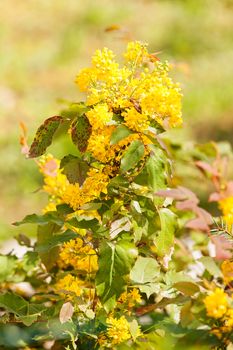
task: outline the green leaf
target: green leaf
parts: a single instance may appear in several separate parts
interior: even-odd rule
[[[57,212],[50,212],[43,215],[39,215],[35,214],[27,215],[23,220],[18,222],[14,222],[13,225],[18,226],[22,225],[23,224],[31,224],[46,225],[51,222],[56,224],[62,226],[64,222],[58,217]]]
[[[143,186],[147,185],[149,188],[156,192],[160,189],[162,189],[166,187],[166,177],[165,166],[166,160],[163,151],[159,148],[151,145],[152,150],[150,156],[146,162],[145,166],[142,172],[136,177],[134,181],[139,184]]]
[[[131,134],[133,132],[124,125],[119,125],[113,132],[111,136],[110,143],[112,145],[117,144],[117,143],[125,138]]]
[[[88,119],[85,114],[83,114],[73,121],[71,128],[71,137],[74,144],[76,145],[80,152],[85,152],[87,148],[88,142],[89,137],[90,137],[92,130],[91,124],[90,124]]]
[[[48,241],[52,239],[55,233],[59,231],[60,228],[61,227],[53,223],[49,223],[46,225],[41,226],[43,225],[38,226],[38,229],[37,238],[38,236],[36,249],[40,249],[43,245],[46,245]],[[54,247],[48,251],[43,252],[39,252],[39,257],[40,255],[41,260],[46,267],[48,271],[53,267],[57,260],[59,251],[57,246]]]
[[[142,284],[154,281],[156,277],[160,276],[159,275],[160,270],[159,265],[155,259],[151,258],[142,257],[138,257],[138,258],[130,273],[130,278],[133,282]]]
[[[191,282],[185,281],[181,281],[183,282],[178,282],[173,285],[173,287],[183,293],[184,295],[191,296],[200,291],[199,286],[196,284]]]
[[[175,214],[170,210],[166,208],[163,208],[159,210],[160,221],[161,223],[161,230],[158,234],[154,241],[156,246],[156,251],[158,255],[162,257],[163,256],[169,253],[170,250],[174,243],[174,236],[177,226],[177,218]]]
[[[14,256],[7,256],[1,255],[0,258],[0,267],[1,265],[0,274],[0,283],[5,282],[11,281],[12,278],[14,274],[15,270],[17,266],[17,258]]]
[[[139,288],[139,289],[141,293],[145,293],[147,297],[148,300],[153,293],[158,294],[160,290],[160,288],[161,288],[159,283],[157,282],[152,282],[154,283],[149,283],[141,285],[135,285],[135,287]]]
[[[80,187],[82,185],[86,178],[86,177],[89,167],[84,161],[77,157],[70,154],[70,155],[65,156],[61,161],[60,166],[63,170],[63,172],[67,177],[70,183],[79,183]]]
[[[6,293],[4,294],[0,294],[0,307],[1,307],[12,313],[13,313],[18,316],[22,316],[27,315],[28,311],[29,303],[23,298],[13,293]]]
[[[222,273],[221,271],[215,262],[213,258],[206,256],[207,257],[202,257],[199,259],[197,260],[199,261],[203,264],[208,272],[213,276],[218,277],[222,277]]]
[[[125,278],[128,274],[137,254],[136,248],[134,244],[126,240],[122,240],[116,244],[109,242],[103,242],[100,248],[99,267],[96,277],[96,283],[97,293],[107,312],[114,308],[117,299],[123,291],[126,283]]]
[[[142,142],[138,140],[134,140],[130,145],[124,154],[121,160],[121,164],[120,168],[123,173],[128,171],[136,166],[143,156],[144,154],[144,146]]]
[[[130,322],[129,323],[129,327],[130,333],[132,337],[132,338],[134,342],[140,333],[140,328],[136,319],[135,319]]]
[[[43,124],[39,127],[37,131],[32,144],[29,151],[29,156],[30,158],[34,158],[42,155],[46,151],[47,147],[51,145],[52,141],[52,139],[56,131],[63,121],[63,118],[60,116],[54,116],[45,120]]]
[[[29,304],[25,299],[20,296],[13,293],[8,292],[4,294],[0,294],[0,307],[3,308],[9,312],[14,314],[17,319],[22,322],[27,326],[29,326],[34,322],[37,320],[37,319],[46,308],[42,305],[36,304]]]
[[[72,239],[77,238],[77,233],[76,233],[69,230],[59,235],[54,235],[50,238],[47,240],[43,241],[43,243],[41,243],[36,247],[36,251],[40,253],[49,251],[53,248],[66,242]]]

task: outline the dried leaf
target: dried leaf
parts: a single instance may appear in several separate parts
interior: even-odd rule
[[[72,302],[68,302],[64,304],[63,305],[60,311],[59,318],[59,319],[62,324],[68,321],[72,318],[74,312],[74,308],[72,304],[70,303]]]

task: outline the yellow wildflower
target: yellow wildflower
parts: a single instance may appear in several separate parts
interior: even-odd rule
[[[93,201],[96,197],[97,199],[101,193],[107,193],[107,188],[109,180],[109,177],[100,170],[96,169],[90,169],[87,175],[87,177],[81,188],[78,183],[68,185],[64,193],[62,198],[64,202],[69,205],[75,210],[76,210],[86,203]]]
[[[233,261],[227,260],[226,260],[222,263],[221,268],[224,277],[224,281],[227,285],[228,284],[233,281]]]
[[[118,303],[126,304],[129,309],[133,308],[134,306],[142,301],[141,296],[137,288],[133,288],[130,292],[123,292],[120,296],[118,300]]]
[[[84,271],[89,273],[97,271],[98,267],[98,258],[95,251],[92,246],[90,242],[87,242],[85,245],[83,240],[79,238],[78,238],[70,240],[70,241],[63,244],[60,254],[60,258],[62,262],[68,266],[69,264],[73,267],[78,270]]]
[[[113,114],[113,113],[109,111],[108,105],[105,103],[100,103],[87,112],[86,115],[87,116],[89,121],[92,126],[92,130],[98,130],[100,133],[100,129],[102,129],[107,123],[111,121]]]
[[[149,56],[148,52],[147,51],[146,45],[138,41],[134,41],[128,43],[126,51],[124,54],[124,58],[125,58],[127,62],[135,62],[135,64],[139,65],[143,60],[144,58]]]
[[[223,323],[225,323],[225,327],[227,327],[229,331],[229,332],[233,330],[233,309],[229,309],[226,314],[224,318],[225,322]]]
[[[62,175],[62,171],[59,167],[60,165],[60,161],[53,157],[52,155],[48,154],[49,155],[42,156],[39,161],[38,163],[39,165],[40,171],[44,176],[44,183],[43,188],[45,192],[46,192],[54,198],[61,198],[65,191],[69,183],[67,178],[63,173]]]
[[[221,289],[220,288],[216,288],[214,292],[213,292],[208,296],[204,299],[204,303],[207,311],[207,315],[210,317],[216,318],[217,319],[223,317],[227,310],[227,296],[225,292]]]
[[[115,126],[105,126],[101,131],[100,133],[97,129],[97,131],[93,131],[88,141],[88,146],[87,150],[92,153],[95,159],[103,163],[106,163],[114,159],[115,155],[113,148],[110,145],[110,141],[111,135],[113,131],[115,128]]]
[[[79,87],[80,91],[85,92],[87,91],[90,85],[96,78],[97,72],[95,69],[91,68],[85,68],[81,70],[77,76],[75,81]]]
[[[124,120],[127,127],[138,132],[142,132],[146,130],[147,129],[149,125],[149,121],[146,115],[138,112],[134,107],[131,107],[121,114],[124,116]]]
[[[150,121],[154,120],[166,127],[174,127],[178,125],[182,122],[181,115],[181,94],[179,85],[173,82],[171,78],[168,76],[169,68],[168,64],[164,64],[155,60],[151,60],[152,56],[148,54],[146,45],[136,41],[137,42],[130,42],[124,55],[126,63],[123,67],[119,67],[118,63],[115,62],[113,52],[105,48],[102,50],[97,50],[92,59],[92,63],[91,67],[81,71],[77,77],[76,81],[82,91],[87,91],[87,105],[107,104],[109,109],[122,116],[125,112],[126,123],[131,128],[137,132],[146,129]],[[94,113],[91,109],[90,114],[91,125],[96,129],[105,125],[106,117],[110,117],[103,109],[101,116],[95,123],[94,117]],[[142,109],[141,117],[131,109],[135,104]],[[128,114],[124,109],[129,108]],[[99,108],[98,105],[93,109]]]
[[[141,100],[142,112],[148,115],[153,119],[166,128],[169,127],[174,127],[179,125],[182,123],[181,114],[181,95],[179,87],[169,85],[167,86],[162,83],[157,83]]]
[[[79,296],[82,294],[82,290],[81,285],[82,287],[83,282],[78,279],[79,278],[72,276],[70,273],[63,278],[58,281],[55,286],[55,291],[63,296],[69,295],[68,296],[68,298],[72,298],[74,296]]]
[[[49,202],[43,210],[43,212],[44,214],[51,211],[56,211],[56,205],[60,204],[60,201],[58,200],[54,200],[49,201]]]
[[[233,223],[233,196],[219,200],[219,206],[223,213],[224,218],[228,224],[232,225]]]
[[[129,329],[129,324],[125,317],[126,316],[122,316],[118,319],[114,318],[111,316],[107,318],[106,322],[108,326],[107,332],[107,336],[111,339],[112,346],[113,345],[119,344],[131,338],[130,332]]]

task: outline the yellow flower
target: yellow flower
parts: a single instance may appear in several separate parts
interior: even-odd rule
[[[103,163],[106,163],[114,159],[115,155],[114,151],[110,144],[110,140],[111,136],[112,133],[115,128],[115,126],[105,126],[101,131],[101,132],[97,130],[92,132],[92,133],[88,141],[88,146],[87,150],[92,153],[95,159]]]
[[[89,121],[92,126],[92,130],[97,130],[100,132],[99,128],[100,129],[102,129],[107,123],[111,121],[113,114],[113,113],[109,111],[108,106],[106,103],[100,103],[87,112],[86,115],[87,116]]]
[[[124,116],[124,120],[127,127],[138,132],[142,132],[146,130],[147,129],[149,125],[149,121],[146,115],[138,112],[134,107],[131,107],[121,114]]]
[[[68,296],[68,298],[71,298],[75,296],[80,296],[82,293],[81,285],[84,283],[78,279],[79,278],[72,276],[70,273],[63,278],[58,281],[55,286],[55,291],[63,296]]]
[[[87,177],[82,187],[80,187],[78,183],[68,185],[64,193],[62,198],[63,202],[71,206],[75,210],[79,209],[83,204],[90,202],[99,197],[100,193],[107,193],[107,188],[109,181],[109,177],[100,170],[96,169],[90,169],[87,175]]]
[[[223,213],[224,219],[226,220],[227,224],[233,224],[233,195],[232,197],[228,197],[223,199],[219,201],[219,206]]]
[[[107,336],[111,339],[112,346],[113,345],[119,344],[131,338],[130,332],[129,329],[129,324],[125,317],[126,316],[122,316],[118,319],[114,318],[111,316],[107,318],[106,322],[108,326],[107,332]]]
[[[210,317],[218,319],[218,318],[222,318],[225,313],[226,313],[227,309],[227,296],[225,292],[221,289],[220,288],[216,288],[214,292],[213,292],[208,296],[204,299],[204,303],[207,311],[207,315]]]
[[[137,288],[133,288],[130,292],[123,292],[120,296],[118,300],[118,303],[126,304],[127,308],[131,309],[132,308],[137,304],[141,302],[142,301],[141,296]]]
[[[227,284],[228,284],[233,281],[233,261],[226,260],[222,263],[221,267],[224,278],[224,282]]]
[[[142,112],[148,115],[153,119],[166,128],[178,126],[182,123],[181,114],[181,96],[180,89],[177,85],[172,83],[170,79],[162,80],[158,79],[156,83],[141,100]]]
[[[49,201],[49,202],[43,210],[43,212],[44,214],[51,211],[56,211],[56,205],[60,204],[59,200],[55,200],[57,201]]]
[[[40,171],[44,176],[44,181],[43,190],[49,194],[51,197],[52,195],[53,202],[56,202],[55,198],[61,198],[66,190],[67,187],[69,183],[67,178],[63,173],[62,175],[62,170],[58,167],[60,167],[60,161],[53,157],[52,155],[48,154],[49,155],[41,156],[39,162],[38,161]]]
[[[126,52],[124,54],[124,58],[125,58],[127,62],[136,62],[134,63],[138,65],[144,60],[142,59],[149,56],[149,55],[146,48],[147,45],[143,44],[138,41],[133,41],[135,42],[129,42],[127,46]]]
[[[70,265],[75,269],[89,273],[94,272],[98,270],[98,259],[97,255],[90,242],[86,242],[85,245],[83,240],[79,238],[77,238],[70,240],[70,241],[63,244],[60,254],[60,260],[65,264],[68,266]]]
[[[233,309],[229,309],[226,314],[224,318],[225,322],[225,327],[227,327],[229,331],[229,332],[233,330]]]
[[[96,51],[92,59],[91,67],[82,70],[78,75],[76,81],[82,91],[87,92],[87,105],[95,105],[96,112],[92,111],[88,112],[90,122],[95,130],[106,125],[106,120],[111,117],[108,113],[111,110],[115,113],[125,117],[127,125],[137,132],[144,131],[150,123],[154,120],[166,127],[174,127],[181,124],[181,94],[179,85],[173,82],[168,75],[169,71],[169,64],[156,61],[152,62],[151,57],[147,51],[146,45],[136,41],[129,43],[124,54],[126,64],[122,68],[115,62],[114,53],[106,48]],[[142,113],[132,110],[135,105],[142,109]],[[105,109],[102,105],[107,105],[109,109]],[[102,106],[98,108],[98,103]],[[125,111],[126,107],[130,110]],[[99,118],[95,117],[100,114]]]
[[[75,81],[79,87],[80,91],[84,92],[88,91],[88,89],[90,85],[93,81],[95,81],[97,73],[96,69],[92,68],[85,68],[81,70],[77,76]]]

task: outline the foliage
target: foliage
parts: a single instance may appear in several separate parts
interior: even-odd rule
[[[17,226],[28,223],[37,225],[37,241],[33,243],[25,236],[18,237],[18,242],[27,248],[25,255],[20,259],[11,254],[1,256],[0,260],[3,267],[0,274],[1,291],[0,298],[0,345],[4,347],[74,349],[128,349],[132,347],[136,349],[184,349],[224,349],[233,342],[232,264],[232,207],[233,189],[232,182],[226,180],[225,171],[227,160],[215,144],[196,145],[183,157],[182,145],[174,145],[167,135],[167,130],[181,125],[181,87],[170,78],[170,64],[161,62],[155,55],[148,52],[146,45],[139,42],[130,42],[123,56],[123,65],[118,64],[112,51],[105,49],[95,51],[90,67],[82,69],[75,80],[81,91],[86,92],[86,101],[73,104],[59,116],[48,118],[39,128],[30,149],[24,146],[29,158],[34,158],[44,179],[43,189],[48,195],[48,204],[41,215],[33,214],[26,216]],[[173,165],[188,160],[189,166],[203,172],[203,178],[213,182],[216,190],[210,196],[210,201],[217,201],[224,217],[214,217],[200,206],[200,202],[195,193],[183,186],[175,186],[179,178]],[[75,154],[65,154],[60,161],[45,151],[60,128],[75,145]],[[13,341],[6,336],[11,331],[15,334]]]

